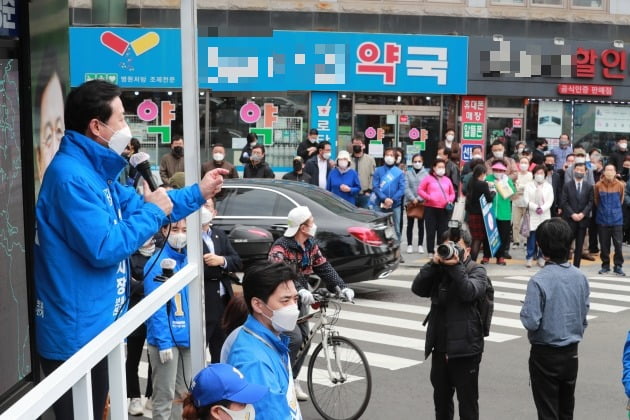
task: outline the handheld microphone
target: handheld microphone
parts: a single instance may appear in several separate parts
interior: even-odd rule
[[[152,176],[151,169],[149,161],[150,157],[148,153],[142,152],[138,152],[130,157],[129,162],[138,172],[148,184],[151,191],[155,191],[157,188]]]
[[[170,258],[166,258],[161,261],[160,266],[162,269],[161,275],[154,277],[154,281],[162,283],[164,282],[174,274],[174,270],[176,265],[176,261]]]

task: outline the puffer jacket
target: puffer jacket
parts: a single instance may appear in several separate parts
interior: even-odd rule
[[[625,187],[623,182],[616,179],[610,181],[603,177],[600,181],[595,184],[594,189],[594,203],[597,207],[595,220],[598,225],[607,226],[616,226],[623,225],[623,217],[622,206],[624,199],[624,191]]]
[[[446,336],[446,355],[450,358],[466,357],[482,353],[484,346],[483,326],[480,313],[476,301],[484,296],[486,287],[486,271],[484,267],[468,259],[465,264],[461,263],[451,266],[436,264],[431,261],[424,265],[412,283],[412,292],[419,296],[431,298],[431,307],[428,317],[428,324],[425,345],[425,357],[429,356],[436,348],[438,334]],[[437,331],[438,328],[445,328],[445,331]]]

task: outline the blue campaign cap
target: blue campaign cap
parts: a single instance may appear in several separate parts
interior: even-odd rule
[[[228,364],[217,363],[209,365],[197,374],[193,380],[190,390],[195,407],[199,407],[208,406],[223,400],[245,404],[252,404],[258,401],[268,392],[268,388],[264,386],[248,382],[240,371],[234,367]]]

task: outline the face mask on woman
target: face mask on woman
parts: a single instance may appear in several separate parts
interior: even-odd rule
[[[419,170],[421,170],[423,167],[423,163],[421,162],[415,162],[412,164],[414,169]]]
[[[445,169],[443,168],[437,168],[435,171],[436,175],[440,176],[444,176],[445,174]]]
[[[528,164],[524,163],[520,163],[519,166],[520,170],[524,172],[528,170],[529,166]]]
[[[389,155],[384,157],[384,161],[386,165],[390,166],[394,165],[395,161],[395,158],[393,156],[389,156]]]
[[[219,408],[229,415],[232,420],[255,420],[255,410],[253,404],[247,404],[243,409],[238,411],[229,409],[225,407],[221,406]]]
[[[542,174],[536,174],[534,177],[535,181],[540,184],[542,184],[545,180],[545,176]]]

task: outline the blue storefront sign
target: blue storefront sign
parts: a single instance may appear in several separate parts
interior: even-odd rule
[[[7,37],[16,37],[19,35],[18,24],[19,19],[17,13],[16,2],[11,0],[7,1],[0,2],[0,36]]]
[[[104,79],[125,88],[181,88],[181,42],[179,29],[131,28],[80,28],[72,27],[70,33],[71,86],[77,86],[86,81],[94,79]]]
[[[332,155],[336,157],[337,129],[338,94],[335,92],[311,92],[311,111],[310,120],[312,123],[312,127],[318,129],[318,141],[327,141],[331,142],[332,151]]]
[[[274,31],[272,37],[200,37],[198,41],[199,87],[217,92],[250,91],[347,91],[446,94],[465,94],[467,90],[468,37],[454,36],[285,31]],[[87,80],[96,78],[109,80],[124,88],[181,88],[181,45],[179,29],[96,27],[85,28],[73,27],[70,32],[71,86],[77,86]]]
[[[484,195],[481,195],[480,200],[482,211],[483,218],[487,236],[490,247],[491,255],[494,257],[500,246],[501,242],[498,230],[497,222],[492,208],[492,202],[488,203]]]
[[[274,31],[273,37],[216,37],[199,39],[199,86],[217,91],[273,91],[304,90],[323,91],[404,92],[442,94],[466,94],[467,88],[468,38],[460,36],[412,35],[385,34],[284,31]]]

